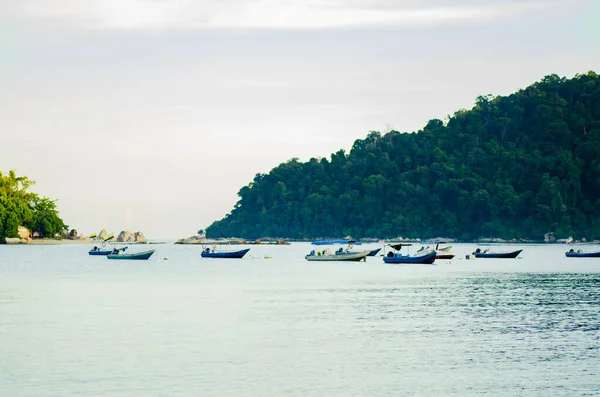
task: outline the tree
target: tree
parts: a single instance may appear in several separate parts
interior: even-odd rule
[[[46,197],[41,198],[36,194],[28,190],[35,182],[24,176],[17,176],[15,170],[10,170],[8,174],[4,174],[0,171],[0,242],[4,242],[5,238],[18,237],[18,227],[22,225],[43,236],[47,236],[52,237],[56,233],[60,232],[68,227],[59,216],[56,206],[56,200],[52,200]]]

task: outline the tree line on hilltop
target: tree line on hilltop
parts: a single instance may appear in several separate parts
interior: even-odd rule
[[[251,182],[238,191],[239,200],[230,213],[207,228],[207,235],[212,238],[234,236],[249,238],[268,236],[300,239],[333,236],[392,238],[399,236],[416,238],[447,237],[469,240],[485,237],[498,237],[506,239],[539,239],[550,230],[556,235],[600,238],[600,79],[594,71],[568,79],[553,74],[509,96],[478,96],[473,109],[457,111],[445,121],[433,119],[421,130],[414,133],[389,132],[385,134],[373,131],[364,139],[356,140],[348,154],[342,149],[327,158],[314,158],[304,163],[295,158],[279,165],[266,174],[257,174]]]

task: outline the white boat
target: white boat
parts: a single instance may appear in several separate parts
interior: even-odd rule
[[[368,256],[371,251],[369,250],[358,252],[342,252],[344,251],[333,252],[328,249],[322,251],[318,251],[312,250],[309,254],[305,256],[305,259],[309,261],[358,261],[362,260],[366,261],[366,257]]]

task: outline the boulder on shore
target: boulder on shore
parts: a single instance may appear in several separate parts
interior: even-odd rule
[[[77,239],[78,237],[78,231],[75,229],[71,229],[68,235],[68,238],[72,240]]]
[[[18,226],[18,232],[19,238],[27,240],[31,238],[31,234],[29,230],[26,227],[22,226]]]
[[[6,244],[20,244],[24,242],[25,241],[20,238],[16,237],[17,238],[12,238],[6,237],[5,240]]]
[[[544,242],[547,243],[555,243],[557,239],[554,235],[554,233],[553,232],[549,232],[544,235]]]
[[[147,241],[143,233],[139,231],[133,233],[130,231],[125,230],[120,232],[116,240],[118,242],[141,243],[146,243]]]
[[[102,240],[108,236],[108,232],[104,229],[97,235],[98,239],[102,239]]]
[[[121,231],[118,236],[116,240],[118,242],[132,242],[133,240],[133,233],[129,231]]]
[[[145,237],[143,233],[139,231],[135,233],[134,234],[134,241],[138,243],[143,243],[147,242]]]

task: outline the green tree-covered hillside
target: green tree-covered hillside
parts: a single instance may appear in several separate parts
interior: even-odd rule
[[[13,169],[7,174],[0,173],[0,243],[4,243],[6,237],[18,237],[18,226],[26,226],[32,233],[38,232],[41,237],[53,237],[55,233],[58,233],[68,228],[60,217],[57,210],[55,201],[45,197],[41,197],[34,193],[29,191],[30,186],[36,183],[26,177],[18,177]]]
[[[229,215],[207,227],[209,237],[234,236],[253,238],[264,236],[302,238],[341,236],[391,238],[399,236],[425,238],[443,236],[468,240],[481,237],[526,238],[540,239],[549,230],[560,236],[600,238],[600,78],[592,71],[569,79],[551,75],[509,96],[479,96],[472,110],[459,110],[445,122],[431,119],[422,130],[414,133],[390,132],[384,135],[373,131],[364,139],[356,140],[349,154],[342,150],[327,157],[303,162],[293,159],[281,164],[266,174],[258,174],[250,184],[240,189],[238,202]]]

